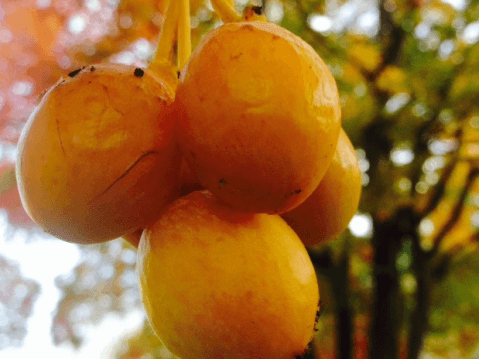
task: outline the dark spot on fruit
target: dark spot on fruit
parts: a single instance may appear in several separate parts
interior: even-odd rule
[[[240,54],[231,57],[231,60],[233,60],[237,59],[243,55],[243,52],[238,53]]]
[[[299,189],[295,191],[296,194],[300,194],[302,191],[303,190]]]
[[[263,7],[261,6],[252,6],[251,8],[255,14],[256,13],[258,15],[262,15],[263,11]]]
[[[82,68],[80,68],[69,73],[68,76],[72,78],[74,77],[81,72],[84,68],[83,66]]]
[[[219,182],[221,185],[225,185],[226,184],[226,180],[223,178],[219,180]]]
[[[144,75],[144,70],[140,68],[136,68],[134,71],[134,75],[139,78],[143,77]]]
[[[316,314],[315,322],[315,326],[316,326],[319,320],[319,319],[322,315],[324,311],[323,308],[324,304],[322,300],[319,300],[318,306]]]
[[[91,72],[93,72],[97,69],[93,66],[91,66],[90,69]]]
[[[190,151],[190,153],[191,157],[196,158],[196,154],[192,151]]]
[[[272,39],[275,40],[277,40],[281,38],[277,35],[273,35]]]
[[[177,78],[179,79],[181,75],[181,73],[179,70],[177,73]]]

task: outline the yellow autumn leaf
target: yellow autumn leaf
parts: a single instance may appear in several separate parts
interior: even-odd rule
[[[464,161],[456,164],[456,165],[449,179],[446,184],[444,196],[434,210],[426,218],[428,225],[427,230],[421,231],[422,241],[423,246],[430,247],[435,237],[445,226],[452,215],[455,206],[460,196],[461,192],[467,181],[471,166],[468,162]]]
[[[456,98],[462,95],[467,89],[470,86],[471,80],[470,74],[462,74],[464,75],[459,75],[455,78],[452,86],[451,87],[450,93],[452,98]]]
[[[407,76],[405,72],[401,68],[394,66],[387,66],[382,72],[378,78],[376,82],[377,86],[382,90],[391,93],[395,93],[408,92],[408,88],[406,84],[407,80]]]
[[[376,69],[379,64],[381,60],[381,55],[376,46],[371,44],[359,43],[351,45],[348,51],[351,58],[357,63],[367,70],[372,71]]]

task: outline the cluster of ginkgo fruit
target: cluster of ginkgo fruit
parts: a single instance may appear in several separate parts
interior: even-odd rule
[[[280,26],[268,22],[249,8],[240,17],[229,0],[211,1],[225,24],[208,33],[191,54],[188,0],[170,0],[157,52],[149,67],[145,69],[109,64],[88,66],[69,74],[46,93],[30,118],[20,140],[17,168],[17,178],[23,204],[34,221],[51,234],[66,241],[84,244],[99,243],[122,236],[138,247],[138,274],[142,298],[150,323],[165,345],[180,358],[220,358],[295,359],[304,354],[313,335],[317,319],[319,289],[313,266],[305,248],[337,237],[345,228],[357,209],[361,190],[361,175],[353,147],[341,127],[339,98],[335,81],[324,62],[306,42]],[[178,65],[174,67],[172,59],[176,47]]]

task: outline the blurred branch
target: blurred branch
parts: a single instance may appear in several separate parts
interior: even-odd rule
[[[434,211],[439,203],[443,197],[445,193],[445,189],[457,162],[457,156],[454,156],[447,165],[442,174],[438,183],[434,188],[435,192],[429,203],[426,208],[422,212],[420,216],[424,218]]]
[[[446,224],[442,228],[440,232],[436,235],[433,241],[434,245],[430,253],[431,256],[437,253],[441,243],[446,236],[451,230],[457,222],[461,216],[464,210],[464,204],[470,189],[475,180],[479,175],[479,169],[475,168],[476,169],[472,169],[468,176],[466,183],[456,204],[453,210],[452,215]]]
[[[423,345],[423,340],[428,327],[428,322],[430,303],[430,295],[432,287],[431,268],[430,261],[415,253],[415,267],[414,271],[417,284],[417,290],[415,294],[415,307],[412,313],[409,325],[408,352],[408,359],[414,359],[418,358]]]
[[[374,283],[372,313],[372,318],[370,332],[370,346],[369,359],[393,359],[398,357],[398,348],[399,332],[401,320],[402,304],[399,273],[395,263],[402,246],[403,239],[414,234],[419,218],[411,208],[406,207],[398,210],[394,216],[388,220],[381,222],[374,218],[374,231],[372,242],[375,251],[373,265],[373,277]]]
[[[337,359],[352,359],[353,355],[353,334],[354,330],[353,325],[353,318],[352,310],[349,303],[350,294],[349,287],[349,241],[346,240],[341,259],[336,271],[336,277],[331,282],[334,296],[337,322],[337,331],[336,354]]]
[[[334,299],[336,322],[337,341],[336,342],[336,359],[352,359],[353,351],[353,317],[352,310],[349,303],[350,294],[349,285],[349,262],[350,258],[349,253],[350,242],[346,238],[339,263],[334,263],[330,249],[327,248],[319,253],[309,250],[310,256],[315,267],[323,274],[328,277],[331,285]]]
[[[423,344],[423,340],[428,327],[428,321],[430,305],[430,297],[434,278],[440,278],[444,276],[447,271],[449,258],[446,254],[439,262],[437,266],[433,266],[433,261],[442,241],[455,225],[463,213],[465,201],[471,187],[475,180],[479,175],[479,169],[473,169],[469,174],[466,183],[463,188],[459,199],[454,207],[452,215],[447,223],[435,237],[433,241],[434,245],[431,251],[425,251],[420,245],[420,239],[418,234],[415,234],[413,242],[413,261],[412,270],[415,275],[417,283],[416,301],[416,305],[411,317],[409,327],[409,342],[408,359],[414,359],[418,358]],[[442,196],[447,179],[452,171],[448,169],[447,176],[443,175],[443,184],[436,194],[437,200],[434,198],[428,210],[432,210]]]

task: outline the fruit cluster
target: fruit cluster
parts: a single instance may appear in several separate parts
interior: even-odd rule
[[[46,93],[30,118],[21,138],[17,166],[17,177],[23,204],[33,220],[50,233],[64,240],[84,244],[104,242],[122,236],[138,247],[138,270],[141,293],[148,317],[155,331],[170,350],[181,358],[277,358],[292,359],[303,355],[313,334],[317,318],[319,291],[314,269],[305,248],[334,238],[342,232],[357,209],[361,188],[360,174],[353,147],[341,127],[339,98],[335,82],[326,65],[308,44],[287,30],[258,18],[251,21],[230,22],[208,33],[189,57],[177,80],[164,62],[155,61],[147,70],[120,65],[94,65],[71,73]],[[168,8],[167,21],[174,17],[175,1]]]

